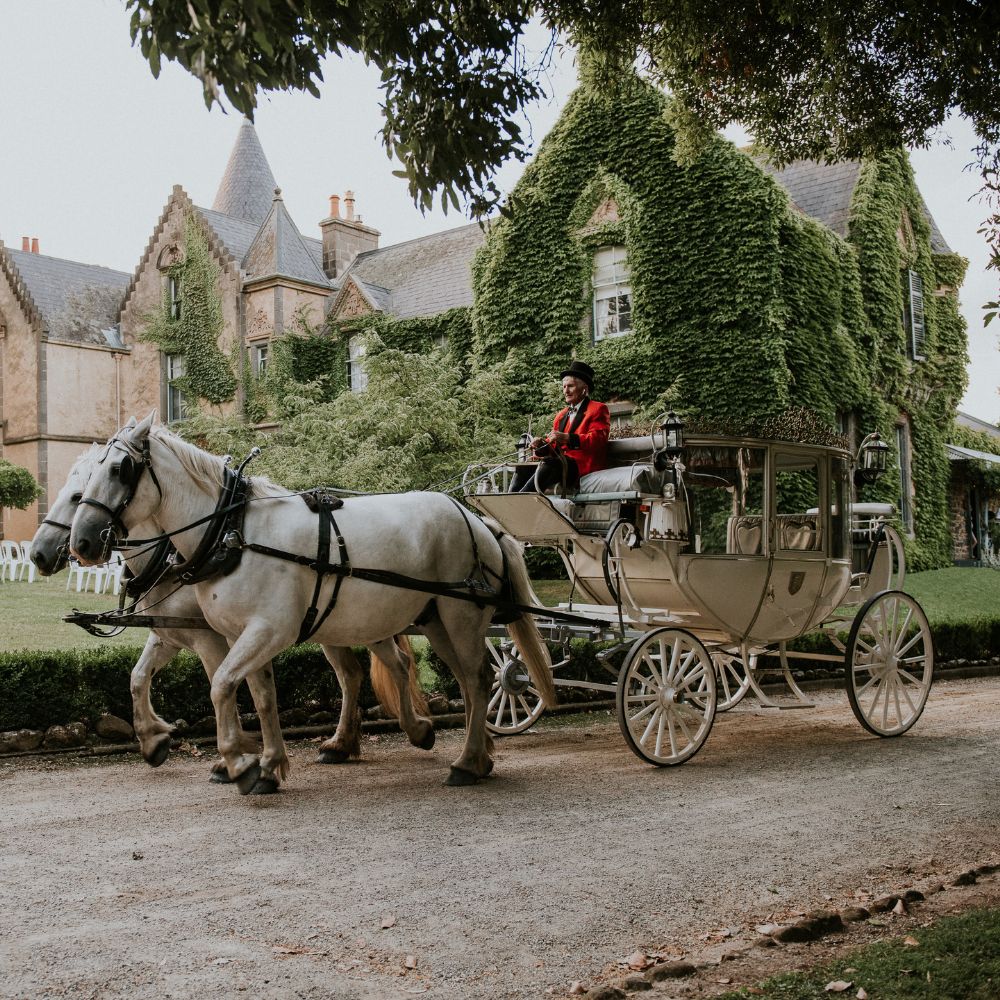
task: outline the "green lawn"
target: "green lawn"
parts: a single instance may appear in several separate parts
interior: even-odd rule
[[[0,584],[0,650],[23,649],[43,650],[93,647],[107,642],[137,646],[145,642],[146,630],[132,629],[111,640],[92,637],[80,628],[61,621],[62,616],[74,608],[88,611],[105,610],[116,606],[117,597],[66,590],[66,572],[31,584],[20,582]],[[947,568],[906,576],[905,589],[920,601],[932,623],[945,620],[953,622],[1000,615],[1000,571],[991,569]],[[538,580],[533,582],[537,594],[544,606],[554,606],[568,598],[570,584],[564,580]]]
[[[762,1000],[828,1000],[831,996],[856,997],[861,988],[873,1000],[993,1000],[1000,996],[1000,910],[975,910],[961,916],[942,919],[931,927],[915,929],[907,936],[866,947],[833,964],[810,972],[781,975],[755,988],[726,994],[721,1000],[742,1000],[753,996]],[[828,985],[837,983],[839,992],[831,992]]]
[[[985,568],[968,568],[950,567],[942,569],[907,575],[904,584],[904,589],[920,602],[932,624],[936,621],[944,620],[955,622],[984,617],[1000,617],[1000,570]]]
[[[116,608],[118,599],[115,595],[66,590],[67,573],[63,571],[54,577],[36,579],[35,583],[4,581],[0,586],[0,650],[11,651],[22,649],[48,650],[95,647],[107,643],[140,646],[146,641],[146,629],[129,629],[120,636],[110,639],[93,638],[80,627],[62,622],[62,616],[74,609],[85,611],[102,611]]]

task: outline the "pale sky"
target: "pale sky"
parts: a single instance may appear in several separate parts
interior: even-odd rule
[[[124,3],[109,0],[0,0],[0,240],[19,250],[22,236],[37,237],[43,254],[134,272],[174,184],[181,184],[196,204],[210,207],[240,125],[239,114],[205,110],[198,81],[169,63],[155,81],[137,49],[131,47]],[[381,146],[378,74],[353,57],[328,61],[320,100],[305,94],[277,94],[264,98],[254,124],[292,217],[305,235],[319,237],[318,222],[327,216],[329,195],[355,191],[357,212],[381,233],[384,246],[465,223],[456,212],[419,215]],[[970,126],[958,120],[949,129],[954,144],[911,153],[918,184],[947,242],[971,262],[962,293],[963,312],[969,324],[970,388],[960,408],[991,423],[1000,419],[1000,320],[983,330],[981,303],[997,297],[997,276],[985,270],[989,253],[977,231],[987,211],[975,198],[977,175],[965,169],[973,143]],[[529,111],[528,124],[537,143],[555,121],[576,80],[571,55],[559,57],[544,83],[552,98]],[[509,191],[524,167],[511,162],[499,173],[500,190]]]

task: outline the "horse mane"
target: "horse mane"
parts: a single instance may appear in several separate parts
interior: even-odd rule
[[[184,468],[199,484],[212,489],[221,489],[224,483],[225,460],[191,444],[172,432],[154,425],[149,433],[175,456]],[[264,476],[247,477],[250,486],[249,496],[256,498],[287,496],[290,491]]]

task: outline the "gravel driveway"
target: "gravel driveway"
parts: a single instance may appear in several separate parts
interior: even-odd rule
[[[841,691],[818,693],[816,710],[766,713],[743,707],[719,718],[704,750],[688,765],[663,771],[647,767],[628,751],[612,718],[597,715],[582,725],[543,724],[537,731],[500,743],[494,778],[469,789],[442,786],[462,734],[441,731],[435,750],[421,753],[396,736],[365,739],[363,762],[339,767],[315,765],[313,743],[292,745],[293,773],[282,795],[250,799],[206,782],[210,758],[177,753],[156,772],[134,759],[29,759],[0,763],[0,997],[217,997],[390,998],[526,998],[557,994],[639,948],[688,955],[706,933],[723,928],[738,933],[772,914],[842,902],[860,887],[874,892],[930,865],[950,869],[995,857],[1000,844],[997,763],[1000,746],[1000,679],[938,683],[917,728],[899,740],[877,740],[860,730]]]

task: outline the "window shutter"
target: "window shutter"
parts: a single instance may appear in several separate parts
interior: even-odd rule
[[[916,272],[911,269],[908,274],[910,333],[912,356],[914,360],[924,360],[925,332],[922,277]]]

